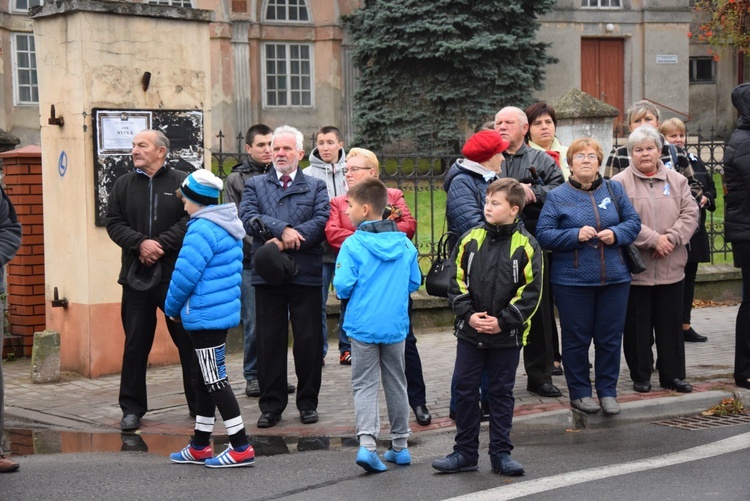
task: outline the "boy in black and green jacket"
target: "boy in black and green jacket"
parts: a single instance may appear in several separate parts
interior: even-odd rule
[[[513,447],[510,441],[514,403],[513,390],[520,351],[528,336],[530,319],[538,307],[542,286],[542,256],[540,247],[517,217],[525,203],[524,189],[519,182],[508,177],[494,182],[488,187],[484,213],[486,223],[469,231],[461,237],[453,252],[454,271],[449,291],[449,301],[456,316],[455,331],[458,341],[454,373],[456,382],[456,437],[453,454],[433,462],[433,467],[441,472],[452,473],[477,470],[481,411],[477,403],[479,386],[483,370],[489,374],[490,434],[489,450],[493,472],[506,475],[522,475],[524,468],[509,456]]]

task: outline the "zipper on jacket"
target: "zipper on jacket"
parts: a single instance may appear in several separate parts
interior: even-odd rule
[[[606,285],[606,265],[604,251],[604,245],[601,241],[598,242],[600,254],[601,282],[602,285]],[[596,202],[596,199],[593,192],[590,191],[589,194],[592,203],[598,232],[602,232],[602,227],[600,215],[598,210],[599,208]],[[615,204],[614,199],[610,203]],[[614,194],[611,195],[614,197]]]
[[[517,259],[513,259],[513,276],[514,284],[518,284],[519,282],[519,263]]]
[[[155,210],[154,210],[153,187],[153,179],[149,177],[149,185],[148,183],[149,191],[149,216],[148,237],[151,238],[152,236],[152,223],[154,219],[154,214]]]
[[[186,301],[186,314],[189,314],[190,312],[190,297],[188,297]]]
[[[471,272],[471,269],[474,257],[474,252],[471,252],[469,256],[467,267],[466,276],[466,285],[467,289],[469,288]]]

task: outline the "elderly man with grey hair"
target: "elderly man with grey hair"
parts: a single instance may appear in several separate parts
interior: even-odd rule
[[[187,227],[188,215],[176,192],[188,174],[171,168],[165,163],[170,144],[168,138],[159,130],[146,129],[140,132],[133,139],[132,158],[135,169],[117,179],[109,196],[107,212],[107,231],[110,237],[121,249],[121,266],[118,282],[123,288],[121,310],[125,339],[119,399],[123,415],[120,426],[123,431],[131,431],[139,428],[141,419],[147,411],[146,369],[155,334],[157,308],[163,310],[169,284]],[[186,398],[191,416],[195,416],[196,396],[191,382],[192,376],[191,361],[194,354],[192,344],[181,324],[171,320],[165,315],[167,329],[179,352]]]
[[[240,207],[240,217],[247,232],[253,236],[253,267],[251,283],[256,288],[256,337],[258,357],[258,380],[261,392],[259,402],[261,414],[257,424],[258,428],[268,428],[278,424],[288,403],[287,380],[288,322],[290,319],[294,338],[293,353],[296,373],[298,380],[296,403],[302,424],[310,424],[318,421],[317,407],[322,373],[322,324],[320,320],[322,305],[322,243],[325,238],[324,230],[330,208],[325,181],[304,174],[297,166],[304,155],[302,132],[287,125],[275,129],[272,140],[273,168],[267,174],[247,179]],[[282,262],[292,262],[293,266],[275,266]],[[270,269],[286,269],[283,273],[273,273]]]
[[[529,125],[525,112],[519,108],[510,106],[501,109],[495,116],[495,130],[511,144],[504,153],[504,160],[501,167],[501,176],[513,178],[521,182],[526,195],[526,204],[521,215],[523,223],[531,234],[535,235],[537,221],[547,194],[551,190],[565,182],[562,171],[557,167],[552,157],[540,150],[533,149],[524,142]],[[560,391],[552,382],[552,373],[554,366],[554,338],[557,334],[550,293],[547,253],[544,253],[545,259],[543,276],[544,286],[538,309],[532,318],[528,344],[524,348],[524,363],[528,378],[527,390],[545,397],[556,397],[561,395]]]

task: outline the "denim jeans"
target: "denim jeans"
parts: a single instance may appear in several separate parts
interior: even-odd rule
[[[243,269],[241,291],[241,319],[243,327],[244,352],[243,361],[243,374],[246,381],[257,379],[257,350],[255,338],[256,334],[255,288],[251,285],[252,269]]]

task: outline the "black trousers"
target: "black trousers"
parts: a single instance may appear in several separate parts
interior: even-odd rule
[[[653,358],[652,345],[656,342],[659,375],[660,381],[669,381],[676,378],[685,379],[685,361],[684,338],[682,332],[682,315],[683,281],[672,284],[649,286],[631,286],[629,294],[623,341],[623,349],[632,381],[638,382],[650,381]]]
[[[408,333],[405,342],[405,374],[407,382],[407,390],[409,405],[412,408],[426,404],[426,386],[424,380],[420,355],[417,346],[417,340],[413,332],[411,319],[412,315],[412,307],[413,303],[410,296],[408,309],[410,320]]]
[[[256,337],[258,356],[258,380],[261,392],[259,407],[262,413],[268,412],[282,414],[288,404],[287,375],[288,325],[291,320],[293,336],[293,355],[298,382],[296,398],[296,405],[299,410],[316,410],[321,383],[322,361],[322,323],[320,319],[322,304],[321,287],[286,284],[277,286],[263,285],[256,286]]]
[[[141,417],[148,411],[147,399],[146,376],[149,355],[153,344],[157,320],[156,311],[163,308],[168,288],[168,283],[162,283],[150,291],[139,292],[123,284],[121,314],[125,335],[125,340],[119,396],[119,404],[124,414],[135,414]],[[166,324],[170,335],[179,352],[182,369],[184,391],[190,412],[195,412],[197,408],[196,397],[192,382],[192,358],[194,354],[192,344],[188,335],[181,324],[170,321],[165,314]]]
[[[547,252],[544,253],[543,289],[538,307],[534,315],[531,319],[531,326],[526,345],[523,349],[523,357],[525,370],[528,378],[527,383],[529,388],[539,387],[543,384],[552,382],[551,374],[554,366],[554,343],[553,336],[557,336],[557,331],[552,314],[552,307],[550,303],[551,293],[551,287],[549,281],[549,269]]]
[[[739,264],[742,275],[742,301],[738,311],[736,320],[735,343],[735,356],[734,377],[736,382],[743,382],[750,379],[750,242],[733,242],[732,245],[736,265]]]
[[[694,297],[695,285],[699,262],[689,262],[685,264],[684,273],[685,271],[683,298],[682,324],[691,324],[691,317],[692,305]]]

